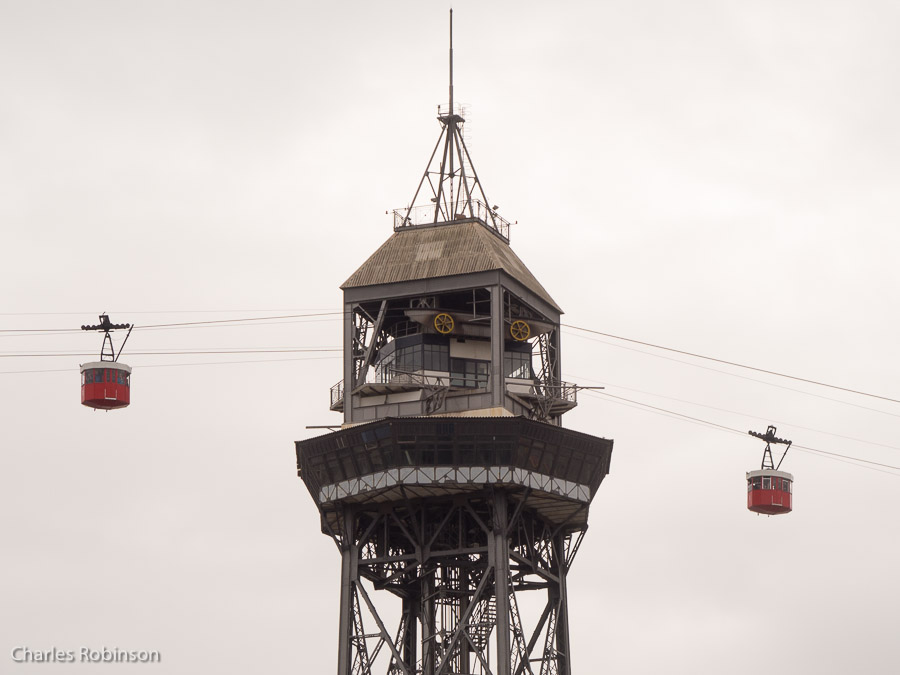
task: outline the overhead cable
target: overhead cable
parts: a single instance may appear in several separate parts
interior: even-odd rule
[[[744,431],[699,418],[627,398],[618,396],[605,391],[590,392],[597,396],[602,396],[633,404],[650,410],[655,411],[712,427],[728,432],[738,434],[742,436],[747,435]],[[793,444],[792,447],[802,450],[832,457],[841,458],[874,466],[899,471],[900,467],[864,459],[858,457],[831,452],[808,446]]]
[[[893,398],[814,380],[748,365],[663,346],[647,342],[615,335],[568,324],[561,324],[561,326],[598,335],[680,354],[768,374],[816,385],[900,404],[900,399]]]

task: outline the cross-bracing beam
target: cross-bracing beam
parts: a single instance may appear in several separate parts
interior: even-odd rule
[[[524,505],[523,493],[500,489],[488,489],[461,495],[342,506],[341,531],[332,533],[342,553],[341,601],[338,675],[369,675],[382,672],[392,675],[570,675],[566,589],[566,576],[583,532],[560,532]],[[528,590],[544,594],[543,606],[529,601],[525,612],[518,598]]]

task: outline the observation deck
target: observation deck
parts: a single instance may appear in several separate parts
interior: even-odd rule
[[[586,528],[589,504],[609,470],[613,441],[518,417],[482,418],[419,418],[390,418],[356,426],[296,443],[298,471],[322,514],[324,526],[339,532],[343,504],[373,505],[427,498],[470,495],[500,486],[551,525],[569,533]]]

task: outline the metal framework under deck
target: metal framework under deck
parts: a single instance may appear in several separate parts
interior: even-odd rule
[[[526,493],[490,488],[473,495],[424,500],[415,500],[370,506],[343,504],[339,531],[330,531],[342,555],[338,674],[357,675],[386,672],[390,675],[440,675],[461,674],[494,675],[569,675],[570,671],[566,577],[583,536],[584,529],[573,532],[548,524],[526,506]],[[373,600],[367,587],[390,591],[399,601],[399,618],[391,623]],[[542,594],[543,606],[540,612],[520,613],[518,598],[526,590]]]
[[[522,418],[420,418],[389,418],[297,442],[298,471],[318,507],[323,531],[334,539],[342,558],[338,675],[551,675],[571,675],[566,578],[587,527],[589,504],[609,469],[613,441]]]

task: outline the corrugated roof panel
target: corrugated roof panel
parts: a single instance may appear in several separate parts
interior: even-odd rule
[[[503,271],[560,311],[559,307],[530,271],[506,243],[474,220],[431,227],[411,228],[395,232],[340,288],[344,289],[497,270]]]

